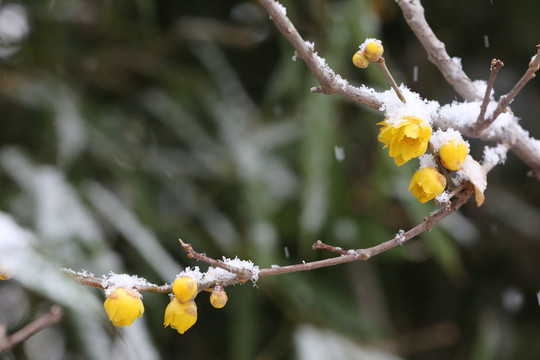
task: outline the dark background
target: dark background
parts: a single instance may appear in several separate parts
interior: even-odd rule
[[[3,38],[0,66],[0,212],[8,214],[37,239],[33,251],[53,268],[85,269],[98,275],[112,271],[139,275],[159,285],[174,280],[174,265],[207,267],[187,258],[176,241],[180,237],[208,256],[250,259],[262,268],[325,258],[332,254],[310,250],[316,239],[345,248],[365,248],[392,238],[399,230],[411,228],[436,207],[418,203],[406,189],[418,162],[412,161],[398,169],[376,138],[382,114],[333,95],[310,94],[309,89],[317,84],[301,60],[292,61],[293,51],[256,1],[57,1],[3,2],[0,11],[18,12],[22,20],[6,27],[24,35]],[[539,335],[540,189],[537,181],[526,176],[528,168],[510,153],[507,162],[489,173],[485,204],[478,209],[472,200],[462,210],[415,240],[366,262],[260,279],[255,288],[249,284],[227,288],[229,303],[222,311],[210,308],[206,292],[198,295],[199,321],[184,336],[162,326],[166,295],[144,294],[145,315],[126,331],[111,327],[101,310],[102,292],[67,281],[73,294],[82,294],[99,306],[91,310],[56,292],[51,273],[44,272],[39,285],[17,277],[0,284],[0,319],[12,333],[57,302],[67,311],[64,320],[7,353],[5,359],[332,359],[359,359],[366,350],[370,359],[387,359],[379,351],[405,359],[537,359],[540,355]],[[348,81],[382,90],[389,88],[376,67],[360,70],[351,65],[351,56],[367,36],[383,40],[386,61],[395,78],[426,98],[444,104],[460,99],[431,63],[401,16],[400,8],[392,0],[284,1],[288,15],[304,38],[314,42],[317,53]],[[508,91],[524,73],[540,39],[539,1],[439,0],[423,2],[427,19],[451,56],[461,57],[464,70],[473,79],[487,79],[492,58],[505,62],[495,84],[496,98]],[[530,135],[540,139],[540,84],[534,78],[511,105]],[[479,161],[485,144],[471,139],[472,155]],[[337,161],[334,147],[343,148],[345,160]],[[419,79],[412,78],[415,65]]]

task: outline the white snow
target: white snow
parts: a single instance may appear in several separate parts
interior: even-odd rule
[[[285,6],[284,6],[280,3],[278,1],[274,1],[274,2],[276,6],[283,15],[286,15],[287,14],[287,10]]]
[[[419,168],[420,169],[428,167],[437,167],[436,161],[435,160],[432,154],[428,153],[422,155],[418,157],[420,165]]]
[[[404,116],[415,116],[420,118],[431,125],[432,119],[436,117],[439,107],[439,103],[435,101],[428,101],[421,98],[420,95],[412,91],[404,85],[402,84],[399,88],[406,100],[404,104],[397,96],[394,90],[390,89],[381,93],[374,93],[374,96],[383,104],[379,110],[384,112],[389,121],[394,124],[399,124]]]
[[[394,238],[400,243],[400,246],[406,239],[405,235],[405,231],[402,229],[400,229],[397,234],[396,234]]]
[[[214,267],[210,267],[207,272],[202,275],[204,275],[203,280],[206,282],[213,282],[220,283],[233,280],[237,278],[237,275],[226,270],[221,268]],[[228,265],[232,266],[238,269],[244,269],[252,273],[251,281],[255,284],[258,280],[259,268],[258,266],[254,265],[254,263],[248,260],[241,260],[237,257],[233,259],[223,257],[223,262]]]
[[[455,102],[441,107],[438,114],[437,124],[442,128],[469,128],[477,121],[480,111],[481,101],[475,101],[473,102],[462,102],[464,103]],[[488,138],[503,138],[507,133],[508,126],[509,126],[518,122],[518,118],[512,114],[511,110],[508,106],[508,111],[500,114],[497,119],[484,131]],[[488,118],[492,115],[497,106],[497,102],[491,101],[487,106],[485,117]]]
[[[149,283],[146,279],[139,277],[135,275],[122,274],[118,274],[110,272],[108,276],[102,276],[102,280],[101,285],[104,287],[105,295],[109,296],[112,291],[117,288],[134,289],[138,287],[155,286],[157,287],[157,285]]]
[[[485,146],[483,152],[483,164],[491,164],[494,166],[499,164],[503,164],[505,163],[508,150],[508,146],[505,144],[498,144],[498,146],[492,147]]]
[[[342,78],[341,75],[337,74],[335,74],[334,79],[339,86],[343,89],[344,89],[349,85],[348,81]]]
[[[458,57],[452,57],[451,61],[455,64],[460,68],[462,68],[462,59]]]
[[[381,40],[374,38],[366,38],[363,43],[359,45],[359,49],[363,51],[368,44],[372,42],[376,42],[380,44],[382,43]]]
[[[449,143],[453,140],[458,140],[464,141],[462,137],[460,132],[451,128],[446,129],[448,130],[442,130],[440,129],[431,134],[430,142],[437,151],[444,145]],[[468,142],[464,142],[468,145]]]
[[[204,275],[200,270],[198,266],[196,266],[192,268],[191,267],[187,267],[174,278],[176,279],[185,276],[189,277],[196,281],[198,283],[200,283],[204,277]]]
[[[487,184],[486,176],[482,167],[469,155],[467,155],[466,159],[461,169],[457,173],[464,173],[469,180],[479,191],[483,193],[486,188]]]
[[[435,197],[436,202],[437,202],[440,204],[449,205],[450,203],[450,194],[446,191],[445,191]]]

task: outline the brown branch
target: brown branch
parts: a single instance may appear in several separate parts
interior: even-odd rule
[[[529,81],[537,75],[534,74],[538,71],[540,64],[540,43],[537,47],[537,53],[534,58],[530,62],[527,70],[520,80],[516,84],[510,91],[509,93],[500,97],[497,107],[492,115],[486,122],[485,128],[487,128],[502,112],[506,111],[507,106],[511,103],[524,86]]]
[[[419,0],[397,0],[397,3],[401,9],[406,21],[419,40],[426,51],[429,59],[439,70],[447,81],[462,98],[469,101],[480,100],[481,97],[470,79],[465,73],[461,67],[452,60],[446,51],[445,44],[438,39],[424,17],[424,9]]]
[[[0,354],[1,354],[27,339],[36,333],[49,326],[59,322],[62,317],[62,309],[56,305],[51,308],[49,312],[43,315],[30,323],[15,333],[9,336],[2,341],[0,338]]]
[[[491,63],[491,68],[490,72],[483,101],[481,106],[479,115],[476,123],[474,124],[473,129],[476,133],[479,133],[489,126],[492,123],[485,119],[485,114],[489,103],[491,99],[491,92],[493,88],[496,77],[499,71],[504,64],[501,60],[493,59]]]
[[[378,110],[381,106],[380,101],[376,98],[374,90],[355,87],[349,84],[326,65],[324,60],[317,55],[314,50],[313,45],[306,43],[283,11],[281,6],[273,0],[258,0],[270,16],[278,29],[281,33],[295,49],[295,55],[304,61],[313,75],[319,83],[320,87],[311,88],[311,91],[316,93],[333,94],[338,94],[362,104]]]
[[[250,270],[238,268],[227,264],[222,261],[213,259],[197,252],[192,248],[191,244],[186,244],[180,239],[178,240],[189,258],[194,258],[209,264],[211,266],[223,269],[229,272],[237,275],[239,282],[243,283],[254,277]]]

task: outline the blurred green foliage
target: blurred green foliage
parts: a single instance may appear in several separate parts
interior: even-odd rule
[[[20,38],[3,35],[0,64],[0,106],[2,110],[0,138],[0,209],[34,237],[34,256],[46,265],[39,283],[17,278],[0,284],[0,320],[13,332],[56,302],[67,309],[63,323],[41,333],[4,356],[9,359],[90,359],[295,359],[362,358],[363,351],[377,349],[406,359],[537,359],[540,354],[538,322],[540,190],[537,181],[526,177],[527,168],[514,157],[490,174],[485,206],[478,208],[472,203],[420,238],[366,262],[262,279],[253,287],[247,285],[228,288],[229,304],[220,312],[210,307],[205,293],[198,296],[199,320],[184,336],[162,326],[166,295],[144,294],[146,313],[128,330],[113,329],[99,309],[102,293],[68,281],[64,285],[93,306],[80,307],[69,297],[56,292],[51,273],[62,266],[102,275],[112,271],[136,274],[158,284],[171,282],[182,266],[206,266],[187,259],[176,240],[180,237],[207,255],[248,258],[262,267],[291,264],[332,256],[310,248],[317,239],[346,248],[368,247],[392,238],[398,231],[415,225],[435,208],[420,204],[406,191],[416,163],[396,168],[376,137],[381,114],[338,97],[309,93],[316,82],[301,60],[293,61],[294,52],[255,1],[54,1],[1,3],[0,11],[14,11],[28,28],[12,22],[7,28],[19,30]],[[366,37],[382,38],[393,75],[426,98],[451,103],[457,96],[428,60],[391,0],[283,1],[298,30],[335,71],[351,82],[383,90],[388,87],[375,67],[361,71],[351,66],[350,57]],[[525,70],[539,37],[536,17],[540,3],[524,0],[514,2],[445,0],[425,3],[426,16],[451,55],[462,58],[464,69],[473,78],[487,78],[492,57],[506,62],[494,88],[498,96],[509,90]],[[532,80],[512,105],[530,135],[540,138],[538,81]],[[484,144],[472,142],[474,155],[479,158]],[[304,346],[324,349],[311,356]],[[334,153],[343,149],[346,158],[340,162]],[[373,351],[368,358],[391,359]],[[0,31],[7,24],[0,14]],[[418,79],[413,78],[413,67],[418,67]]]

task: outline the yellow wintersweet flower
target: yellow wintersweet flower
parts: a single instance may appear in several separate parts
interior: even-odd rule
[[[378,41],[374,41],[367,44],[364,49],[364,54],[366,58],[370,61],[378,61],[381,57],[384,51],[383,45]]]
[[[353,56],[352,61],[354,65],[360,68],[365,68],[369,65],[369,61],[362,50],[358,50]]]
[[[469,151],[469,147],[467,143],[460,139],[452,140],[439,148],[439,153],[441,161],[444,167],[450,170],[459,170],[462,166],[466,158]]]
[[[415,116],[405,116],[399,121],[391,121],[387,119],[377,124],[383,126],[380,130],[378,140],[385,144],[385,148],[389,146],[389,155],[394,158],[395,163],[400,166],[408,161],[425,153],[431,134],[431,127],[423,120]]]
[[[197,319],[197,306],[193,300],[186,302],[180,302],[176,297],[172,297],[170,302],[165,310],[164,323],[165,326],[169,326],[174,329],[176,329],[181,335],[196,323]]]
[[[8,267],[4,265],[0,265],[0,280],[7,280],[12,277],[12,273]]]
[[[194,298],[198,291],[197,282],[190,277],[183,276],[176,279],[173,283],[172,289],[175,296],[179,301],[184,302],[188,301]]]
[[[210,296],[210,302],[213,307],[219,309],[223,308],[226,304],[228,300],[228,297],[226,293],[223,289],[217,289],[213,290]]]
[[[137,317],[141,317],[144,312],[144,307],[140,295],[137,291],[120,287],[113,290],[104,302],[105,309],[110,320],[115,326],[122,327],[126,325],[130,326]]]
[[[424,203],[434,198],[442,193],[446,186],[446,180],[444,176],[438,172],[436,168],[432,167],[427,167],[418,170],[413,176],[408,190],[413,191],[413,195],[421,202]]]

